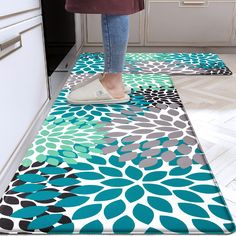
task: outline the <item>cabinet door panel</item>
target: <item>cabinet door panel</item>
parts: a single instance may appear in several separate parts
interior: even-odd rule
[[[40,8],[40,1],[38,0],[5,0],[7,1],[2,0],[0,4],[0,19],[7,16],[11,16],[11,15],[28,11],[38,9]]]
[[[97,45],[102,45],[102,41],[101,22],[101,15],[99,14],[87,14],[83,17],[85,17],[85,44],[86,46]],[[138,13],[130,15],[130,28],[129,41],[129,45],[143,45],[144,41],[144,37],[143,33],[144,29],[144,13],[143,11]]]
[[[0,97],[1,105],[0,128],[1,157],[0,170],[1,170],[14,151],[17,146],[34,120],[37,114],[48,99],[48,86],[46,68],[45,64],[44,49],[42,31],[42,22],[40,16],[37,20],[35,17],[32,21],[23,22],[7,28],[0,30],[0,44],[4,46],[1,52],[0,50],[0,78],[1,88]]]
[[[147,1],[146,11],[148,12],[146,15],[146,45],[208,45],[212,46],[215,45],[230,44],[232,39],[233,25],[233,21],[235,2],[205,2],[197,4],[191,4],[191,0],[186,2],[186,5],[178,1],[174,2],[150,0],[151,1]],[[201,0],[197,0],[196,2]]]

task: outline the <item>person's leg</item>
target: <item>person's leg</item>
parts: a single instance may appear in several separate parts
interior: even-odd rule
[[[104,77],[102,81],[103,86],[107,89],[114,98],[120,98],[124,97],[125,93],[124,92],[124,88],[122,79],[122,75],[125,59],[125,54],[127,50],[127,47],[129,35],[129,15],[113,15],[101,14],[102,25],[102,29],[103,39],[105,67],[104,68]]]

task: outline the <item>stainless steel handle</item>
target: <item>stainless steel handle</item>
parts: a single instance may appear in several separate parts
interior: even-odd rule
[[[20,42],[20,46],[21,44],[21,36],[20,35],[16,37],[7,41],[7,42],[0,43],[0,51],[2,51],[6,49],[11,46],[12,46],[17,43]]]
[[[188,0],[190,1],[186,0],[182,2],[183,4],[188,5],[201,5],[205,4],[205,1],[194,1]]]

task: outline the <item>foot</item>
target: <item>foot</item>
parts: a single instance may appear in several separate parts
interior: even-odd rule
[[[105,73],[103,74],[103,78],[101,81],[102,84],[113,98],[119,99],[125,97],[124,85],[123,84],[122,77],[122,73]]]
[[[104,78],[103,84],[101,83],[102,79],[101,73],[99,78],[94,78],[88,82],[88,81],[82,86],[72,90],[68,95],[67,98],[68,103],[77,105],[94,104],[111,104],[122,103],[126,103],[130,101],[130,96],[124,93],[124,91],[120,93],[118,94],[117,84],[113,80],[113,78],[117,80],[119,79],[115,77],[113,77],[108,83]],[[120,86],[123,90],[122,83]],[[123,92],[124,96],[121,96],[122,93]],[[111,80],[114,83],[110,83]]]

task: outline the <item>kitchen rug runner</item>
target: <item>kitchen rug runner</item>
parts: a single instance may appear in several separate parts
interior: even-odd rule
[[[29,148],[17,172],[8,187],[0,203],[0,233],[22,233],[43,234],[47,233],[72,234],[170,234],[174,233],[187,234],[227,234],[234,231],[234,223],[197,139],[182,103],[169,75],[161,74],[124,74],[125,83],[132,87],[131,101],[126,104],[104,105],[71,105],[66,102],[66,97],[73,85],[92,75],[71,76],[60,93],[31,146]]]
[[[232,73],[222,60],[217,54],[211,53],[127,53],[126,55],[124,71],[126,73],[160,73],[176,75],[232,75]],[[104,54],[100,52],[94,53],[82,53],[78,59],[74,68],[72,72],[76,74],[87,73],[92,73],[103,72],[104,66]]]

